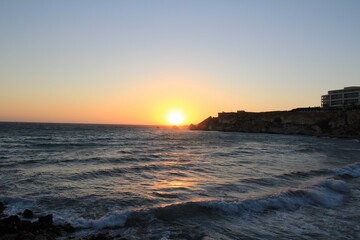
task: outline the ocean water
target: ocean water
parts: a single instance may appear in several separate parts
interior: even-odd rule
[[[36,213],[53,214],[55,223],[70,223],[77,228],[77,232],[67,235],[64,239],[71,237],[77,238],[92,233],[106,232],[115,237],[120,235],[129,239],[360,239],[360,144],[359,140],[322,138],[305,136],[195,131],[139,126],[58,124],[13,123],[0,123],[0,201],[7,203],[6,214],[15,214],[27,208],[31,209]]]

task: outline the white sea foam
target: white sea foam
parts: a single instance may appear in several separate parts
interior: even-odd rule
[[[129,212],[113,212],[99,219],[87,219],[71,214],[63,214],[55,215],[55,220],[54,218],[55,224],[63,225],[62,224],[68,223],[77,228],[89,228],[100,229],[118,227],[124,226],[129,215]]]
[[[131,218],[143,218],[156,210],[157,215],[167,216],[182,217],[181,211],[185,213],[191,210],[193,215],[197,215],[198,207],[219,210],[223,212],[234,214],[249,212],[265,212],[271,210],[295,210],[300,207],[307,206],[317,206],[329,208],[337,207],[341,205],[347,193],[350,191],[346,182],[341,180],[329,179],[318,179],[306,185],[300,186],[296,188],[288,188],[278,193],[260,198],[253,198],[234,201],[223,201],[217,200],[213,201],[189,202],[171,205],[164,207],[148,209],[137,212],[112,212],[99,219],[87,219],[79,216],[70,211],[66,212],[62,211],[58,212],[55,211],[51,212],[54,216],[54,223],[60,225],[68,223],[77,228],[90,229],[98,229],[118,227],[123,227],[131,215]],[[15,198],[8,202],[7,214],[14,214],[35,203],[31,200]]]
[[[331,179],[322,179],[316,181],[309,185],[305,185],[297,188],[290,188],[277,194],[260,198],[241,200],[228,202],[222,201],[217,201],[198,202],[201,206],[220,210],[229,213],[260,212],[264,212],[270,210],[280,209],[287,210],[294,210],[300,207],[307,206],[319,206],[331,208],[337,207],[341,205],[346,193],[350,192],[347,185],[344,181]]]
[[[346,182],[339,180],[329,179],[325,179],[327,180],[322,180],[314,181],[314,186],[326,188],[332,190],[336,192],[342,193],[346,193],[350,192],[350,190]]]
[[[101,218],[97,219],[86,219],[78,216],[70,211],[45,211],[45,212],[40,213],[44,215],[49,214],[53,214],[54,218],[54,223],[58,225],[62,225],[68,223],[77,228],[90,228],[97,229],[110,228],[114,227],[123,226],[126,222],[129,212],[112,212],[105,216]],[[3,214],[10,215],[16,215],[26,209],[32,209],[36,204],[36,200],[27,199],[23,198],[0,198],[0,202],[6,202],[6,207]],[[33,219],[34,221],[37,219]]]
[[[339,168],[331,170],[328,171],[336,174],[340,176],[343,176],[360,177],[360,164],[358,163],[359,164],[354,164],[347,166],[343,168]]]
[[[17,197],[13,198],[8,198],[4,197],[6,198],[0,198],[0,202],[4,202],[6,203],[6,207],[4,211],[5,214],[8,215],[15,215],[20,212],[24,211],[26,209],[31,209],[34,205],[36,201],[34,200]]]

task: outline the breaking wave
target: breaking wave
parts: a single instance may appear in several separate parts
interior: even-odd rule
[[[68,214],[52,212],[55,218],[55,223],[60,224],[69,223],[77,228],[88,229],[99,229],[120,227],[136,225],[146,225],[155,221],[164,221],[204,216],[208,217],[215,214],[238,215],[256,213],[265,213],[269,211],[294,211],[302,207],[308,207],[313,206],[317,207],[330,208],[340,207],[343,203],[346,196],[350,191],[347,183],[343,180],[327,179],[319,179],[308,184],[294,188],[289,188],[275,194],[265,196],[258,198],[239,199],[234,201],[219,201],[221,200],[183,202],[163,206],[124,212],[118,211],[111,212],[104,216],[98,219],[88,219],[69,213]],[[12,206],[12,212],[16,212],[15,207],[24,207],[23,203]],[[27,202],[27,200],[21,199],[16,199],[22,202]]]
[[[126,222],[129,215],[129,213],[127,212],[113,212],[99,219],[86,219],[75,215],[69,216],[56,216],[55,221],[56,224],[63,224],[68,223],[77,228],[85,228],[102,229],[106,228],[123,227]]]
[[[339,168],[331,170],[329,170],[329,172],[334,173],[339,176],[350,177],[357,178],[355,177],[360,177],[360,163],[356,164],[349,165],[343,168]]]
[[[322,178],[313,181],[306,185],[302,185],[294,188],[286,188],[276,193],[256,198],[241,199],[230,201],[213,200],[207,201],[194,201],[177,203],[164,206],[122,212],[118,211],[112,212],[98,219],[86,219],[70,213],[58,212],[51,211],[54,215],[56,223],[60,224],[69,223],[75,227],[80,228],[85,228],[98,229],[120,227],[127,225],[137,224],[141,223],[146,224],[154,219],[161,220],[167,220],[212,214],[229,214],[262,213],[279,210],[294,211],[299,208],[311,206],[329,208],[333,208],[340,207],[343,203],[346,196],[350,191],[348,185],[344,180],[340,180],[328,178]],[[335,176],[360,177],[360,164],[353,164],[345,167],[329,170],[329,169],[306,172],[294,172],[280,177],[299,176],[305,176],[319,174],[335,174]],[[35,205],[35,200],[31,200],[20,198],[4,198],[0,200],[8,203],[7,214],[16,214],[17,212]],[[276,179],[281,176],[275,176]]]
[[[345,195],[350,191],[346,182],[341,180],[327,179],[325,180],[319,180],[310,185],[307,185],[296,188],[290,188],[277,194],[261,198],[240,200],[230,202],[218,201],[201,202],[200,205],[211,209],[216,209],[228,213],[236,214],[245,212],[249,213],[254,212],[259,213],[271,210],[295,210],[301,207],[310,206],[317,206],[329,208],[339,207],[343,202]]]

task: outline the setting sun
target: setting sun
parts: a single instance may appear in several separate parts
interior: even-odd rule
[[[169,113],[167,117],[167,121],[172,125],[179,125],[183,123],[185,119],[184,114],[182,112],[178,111],[173,111]]]

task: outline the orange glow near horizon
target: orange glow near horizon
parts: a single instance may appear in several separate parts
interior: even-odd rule
[[[142,76],[133,79],[136,84],[129,86],[124,90],[115,84],[109,91],[99,91],[100,87],[86,91],[79,89],[72,89],[66,97],[61,93],[68,91],[67,89],[55,89],[51,92],[47,91],[35,92],[18,90],[19,96],[10,90],[6,95],[0,95],[0,121],[50,122],[69,123],[92,123],[115,124],[154,125],[183,125],[196,124],[211,116],[215,116],[219,110],[228,111],[223,106],[231,107],[236,102],[226,98],[218,98],[220,89],[218,86],[213,86],[205,82],[206,78],[192,74],[186,75],[166,75]],[[181,112],[182,120],[168,120],[170,113],[176,111]],[[179,83],[176,87],[173,83]]]

